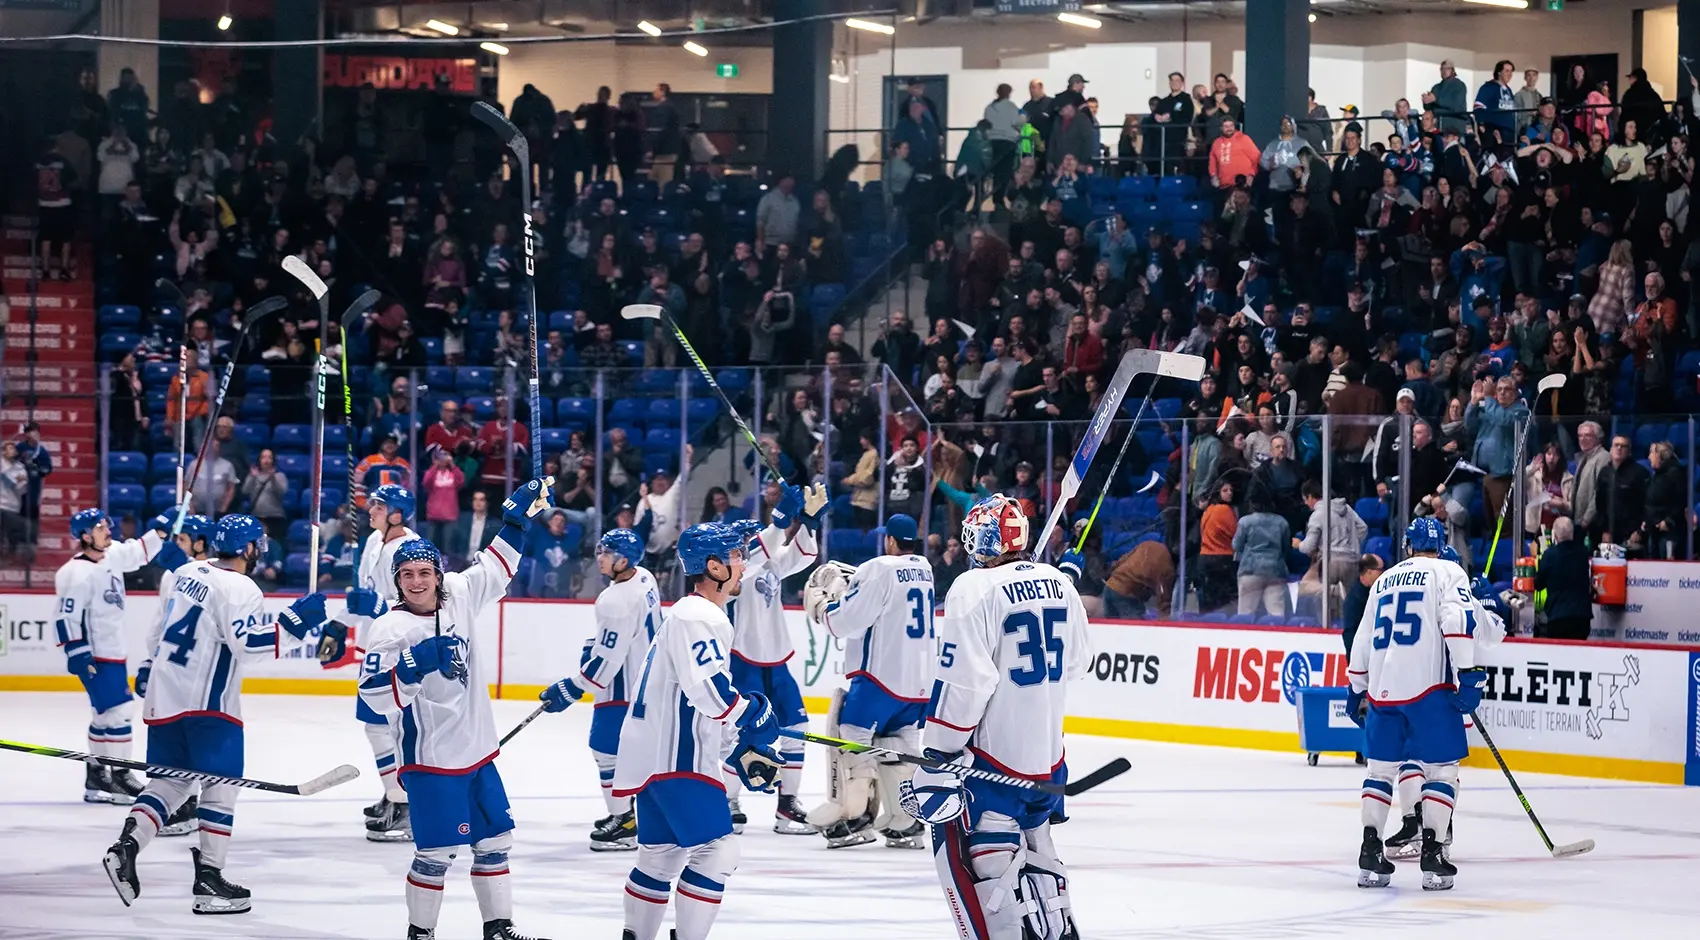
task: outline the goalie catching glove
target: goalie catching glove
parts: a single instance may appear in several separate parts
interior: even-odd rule
[[[839,561],[827,561],[816,568],[811,574],[804,588],[804,607],[807,615],[814,623],[824,623],[826,608],[841,599],[851,578],[857,572],[855,567]]]

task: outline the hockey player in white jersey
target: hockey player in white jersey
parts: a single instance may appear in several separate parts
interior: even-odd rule
[[[578,674],[549,686],[540,695],[548,712],[561,712],[591,690],[594,706],[588,743],[599,772],[600,784],[608,815],[596,822],[590,838],[592,851],[636,850],[636,824],[630,796],[615,797],[613,787],[620,734],[648,649],[662,620],[658,586],[652,573],[641,565],[645,543],[632,529],[612,529],[597,542],[596,559],[600,572],[612,580],[595,601],[596,631],[583,656]]]
[[[56,571],[55,631],[66,658],[67,671],[80,680],[91,703],[92,716],[87,733],[90,754],[128,759],[132,741],[131,712],[124,625],[126,597],[124,574],[142,567],[156,557],[164,539],[152,527],[133,540],[117,541],[113,524],[99,508],[79,510],[70,520],[70,532],[77,545],[77,553]],[[86,767],[83,799],[88,802],[131,804],[144,784],[128,772],[91,764]]]
[[[240,691],[247,662],[277,657],[281,651],[304,640],[324,619],[324,595],[315,592],[299,599],[275,619],[264,610],[262,593],[249,574],[263,552],[264,527],[250,515],[232,514],[219,519],[212,540],[214,561],[188,561],[171,542],[162,551],[162,565],[175,569],[174,590],[168,605],[168,623],[153,654],[143,716],[148,727],[147,762],[233,778],[244,773],[244,746]],[[192,910],[198,914],[235,914],[251,909],[250,891],[225,880],[222,871],[233,828],[237,787],[230,784],[202,785],[198,809],[199,847],[191,850],[194,867]],[[136,800],[123,825],[120,837],[106,852],[102,864],[125,906],[131,905],[141,894],[136,858],[196,786],[179,778],[153,777]]]
[[[513,928],[508,858],[514,825],[503,782],[493,762],[499,750],[483,660],[497,651],[480,646],[473,626],[480,613],[500,602],[518,566],[524,534],[534,516],[549,507],[551,477],[523,483],[502,505],[503,527],[464,573],[444,573],[440,551],[425,538],[410,539],[392,554],[390,589],[398,603],[375,620],[360,683],[360,697],[391,724],[400,742],[398,778],[409,794],[415,855],[405,882],[409,940],[434,938],[448,868],[463,846],[470,846],[472,883],[483,921],[483,940],[530,940]]]
[[[1067,682],[1083,677],[1091,657],[1087,642],[1085,610],[1071,581],[1056,567],[1024,560],[1030,526],[1019,504],[1000,493],[977,502],[964,519],[961,541],[973,567],[955,580],[945,602],[937,673],[923,734],[926,756],[983,767],[1032,780],[1066,783],[1062,730]],[[935,862],[961,940],[1078,940],[1070,907],[1067,871],[1057,856],[1049,829],[1051,819],[1062,812],[1062,796],[960,776],[946,768],[918,768],[904,787],[905,809],[930,825]]]
[[[625,883],[623,940],[655,940],[671,895],[675,899],[676,940],[704,940],[708,935],[740,853],[725,792],[724,765],[734,766],[742,784],[764,792],[774,785],[783,762],[774,747],[782,725],[763,694],[738,690],[731,677],[727,653],[734,632],[723,608],[740,591],[748,533],[747,524],[699,523],[679,535],[676,553],[690,593],[672,605],[649,651],[621,736],[616,769],[615,796],[633,796],[637,822],[638,855]],[[728,728],[737,728],[739,743],[727,762],[722,749]]]
[[[176,578],[174,571],[166,570],[161,573],[159,588],[159,610],[142,648],[149,657],[137,668],[134,683],[136,697],[145,698],[152,671],[151,654],[159,645],[168,622],[171,599],[174,593]],[[209,557],[210,541],[216,525],[205,515],[194,514],[184,516],[180,530],[173,540],[189,561],[205,561]],[[159,830],[158,835],[169,837],[185,835],[198,829],[196,788]],[[156,562],[169,563],[169,559],[156,558]]]
[[[415,495],[399,484],[383,484],[367,495],[367,511],[372,529],[361,548],[355,582],[345,594],[345,611],[325,627],[319,657],[322,662],[335,663],[342,659],[351,629],[358,645],[369,651],[379,639],[371,635],[373,622],[388,610],[395,591],[389,574],[395,552],[408,541],[420,536],[408,526],[416,512]],[[356,716],[363,725],[384,792],[379,801],[365,808],[367,838],[371,841],[406,841],[410,839],[408,797],[398,781],[397,746],[388,723],[362,699],[356,698]]]
[[[814,572],[805,591],[805,611],[836,638],[844,640],[849,689],[834,694],[827,734],[910,754],[921,750],[921,732],[937,656],[934,619],[935,599],[932,569],[920,552],[919,528],[914,518],[902,513],[890,515],[884,526],[884,553],[855,568],[831,561]],[[820,827],[830,849],[872,842],[878,831],[892,848],[924,848],[924,827],[900,805],[900,785],[910,776],[904,764],[833,750],[828,800],[810,813],[810,822]]]
[[[1450,889],[1457,869],[1443,855],[1442,838],[1450,823],[1455,802],[1459,763],[1468,754],[1464,716],[1479,706],[1486,675],[1475,667],[1476,605],[1461,567],[1438,558],[1445,541],[1444,527],[1430,516],[1413,520],[1405,534],[1408,558],[1384,572],[1374,583],[1349,657],[1347,714],[1366,727],[1367,775],[1361,793],[1363,838],[1360,850],[1358,885],[1365,887],[1388,886],[1394,866],[1386,859],[1380,834],[1391,806],[1397,771],[1402,761],[1415,760],[1424,771],[1421,866],[1424,890]]]
[[[784,579],[808,569],[818,558],[818,533],[828,500],[824,485],[801,487],[781,483],[781,496],[765,529],[748,520],[740,524],[747,530],[756,530],[747,545],[740,592],[727,604],[727,615],[734,627],[729,671],[735,687],[764,695],[784,728],[807,731],[808,721],[800,689],[788,664],[796,652],[785,620],[781,592]],[[789,738],[779,746],[786,763],[781,770],[773,829],[780,834],[807,835],[816,832],[799,800],[804,754],[802,742]],[[735,832],[742,832],[746,820],[736,788],[730,798]],[[735,736],[728,736],[726,753],[735,748]]]

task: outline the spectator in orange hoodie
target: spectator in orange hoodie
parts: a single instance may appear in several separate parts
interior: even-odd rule
[[[1233,540],[1238,527],[1238,519],[1233,507],[1234,488],[1231,482],[1221,482],[1204,508],[1200,520],[1200,546],[1195,584],[1198,592],[1200,612],[1205,613],[1225,609],[1228,605],[1237,603],[1237,567],[1234,556]]]
[[[1222,123],[1221,135],[1210,143],[1209,170],[1211,181],[1219,190],[1226,191],[1235,188],[1237,177],[1244,176],[1249,184],[1255,178],[1259,167],[1260,151],[1247,135],[1239,131],[1237,122],[1227,118]]]
[[[189,390],[187,402],[187,434],[186,449],[193,450],[198,447],[201,436],[207,431],[208,415],[207,382],[208,376],[195,357],[191,355],[189,363]],[[171,379],[166,406],[166,418],[171,435],[175,439],[183,412],[182,407],[183,377],[180,371]]]

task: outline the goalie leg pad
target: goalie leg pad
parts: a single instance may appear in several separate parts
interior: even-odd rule
[[[879,812],[874,824],[877,829],[901,831],[908,829],[915,823],[914,818],[904,811],[899,802],[899,785],[911,776],[911,768],[900,762],[879,762],[876,767]],[[921,753],[920,728],[910,727],[895,735],[877,737],[871,743],[886,749],[913,754]]]
[[[935,863],[961,940],[1023,940],[1023,906],[1019,900],[1018,888],[1025,849],[1019,825],[1013,818],[994,812],[983,813],[971,830],[965,825],[966,815],[944,825],[931,827]]]
[[[1048,823],[1025,833],[1026,856],[1018,889],[1020,897],[1026,909],[1025,921],[1033,937],[1039,940],[1077,940],[1078,934],[1073,922],[1066,866],[1057,858]]]

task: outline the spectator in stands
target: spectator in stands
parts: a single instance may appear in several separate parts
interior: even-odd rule
[[[870,529],[878,524],[878,515],[880,476],[880,457],[877,447],[877,431],[871,428],[864,428],[857,434],[860,451],[854,470],[840,481],[843,486],[849,488],[853,522],[857,528]]]
[[[290,487],[287,477],[277,468],[275,454],[269,447],[261,450],[256,461],[242,477],[241,494],[247,514],[254,516],[265,526],[268,536],[274,540],[283,541],[287,534],[289,520],[285,506]]]
[[[1286,614],[1287,573],[1286,555],[1291,538],[1291,531],[1286,519],[1272,511],[1268,504],[1259,499],[1248,499],[1250,512],[1239,521],[1232,538],[1233,551],[1238,560],[1237,570],[1238,600],[1237,612],[1242,615],[1256,613],[1260,604],[1265,614],[1282,617]]]
[[[1590,637],[1593,608],[1591,593],[1592,580],[1587,548],[1575,540],[1575,525],[1569,517],[1559,517],[1552,526],[1552,543],[1541,556],[1535,574],[1534,587],[1537,592],[1545,591],[1544,623],[1537,623],[1534,631],[1537,637],[1568,640],[1586,640]]]
[[[719,486],[710,488],[705,498],[702,513],[698,522],[733,522],[745,518],[743,508],[733,504],[726,489]]]
[[[1224,481],[1212,488],[1207,499],[1200,501],[1200,546],[1196,561],[1195,587],[1198,593],[1198,606],[1201,613],[1221,611],[1235,600],[1235,574],[1234,541],[1239,519],[1234,509],[1235,492],[1233,483]]]
[[[171,439],[182,449],[193,451],[198,448],[202,435],[206,433],[209,410],[209,401],[207,391],[208,375],[196,356],[190,355],[188,367],[189,382],[186,412],[184,405],[182,372],[174,373],[166,398],[166,420]],[[185,441],[178,441],[179,435],[184,433],[186,427]],[[187,424],[183,422],[183,414],[187,414]]]
[[[787,173],[780,176],[773,186],[759,201],[756,211],[756,244],[761,247],[764,258],[770,259],[775,255],[779,244],[796,244],[799,236],[801,216],[801,206],[795,195],[795,177]]]
[[[1646,503],[1647,491],[1651,483],[1651,474],[1634,459],[1631,440],[1627,436],[1619,435],[1612,438],[1609,464],[1600,468],[1595,497],[1596,510],[1595,523],[1597,540],[1625,546],[1631,557],[1643,557],[1646,545],[1644,526],[1647,516]]]
[[[29,540],[32,547],[39,540],[42,482],[54,471],[52,455],[43,442],[39,424],[33,420],[24,424],[22,439],[17,444],[18,458],[26,470],[27,480],[23,512],[29,524]]]
[[[1515,471],[1515,438],[1529,414],[1529,407],[1519,399],[1519,391],[1514,379],[1507,375],[1496,382],[1486,379],[1479,380],[1472,386],[1471,403],[1466,415],[1466,424],[1476,440],[1469,459],[1488,474],[1483,479],[1484,511],[1489,518],[1498,518],[1502,504],[1508,497],[1512,476]]]
[[[995,100],[984,108],[983,119],[989,123],[987,134],[991,149],[992,198],[995,208],[1003,208],[1003,193],[1015,170],[1017,146],[1026,117],[1011,99],[1012,88],[1005,82],[997,86]]]
[[[407,375],[396,375],[389,383],[390,394],[385,398],[373,399],[373,416],[371,420],[371,427],[375,436],[380,437],[395,435],[399,442],[405,443],[414,426],[411,397],[412,384]]]
[[[1219,135],[1210,142],[1208,168],[1210,182],[1222,194],[1239,186],[1248,185],[1256,178],[1262,154],[1249,136],[1239,132],[1237,120],[1231,116],[1221,122]]]
[[[509,418],[510,403],[506,395],[498,395],[495,399],[495,415],[481,427],[476,440],[476,447],[482,458],[480,481],[486,487],[507,486],[525,471],[520,467],[529,459],[531,444],[530,434],[525,424]]]
[[[1567,494],[1574,489],[1574,476],[1569,472],[1561,445],[1556,441],[1549,441],[1545,448],[1531,461],[1524,474],[1525,500],[1524,533],[1527,538],[1533,539],[1551,530],[1556,519],[1570,514],[1571,508],[1566,501]]]
[[[888,461],[885,477],[886,492],[885,507],[888,514],[900,512],[919,519],[923,516],[922,511],[926,470],[919,439],[913,435],[904,435],[896,451]]]
[[[1367,525],[1343,496],[1334,496],[1324,505],[1320,481],[1314,478],[1306,481],[1303,488],[1303,500],[1311,512],[1303,539],[1294,539],[1294,546],[1312,559],[1311,569],[1317,576],[1313,581],[1308,573],[1306,577],[1319,590],[1344,589],[1356,572],[1357,561],[1368,533]],[[1328,564],[1324,564],[1323,533],[1325,516],[1328,523]]]
[[[282,541],[268,538],[260,545],[260,555],[255,565],[251,570],[253,578],[265,593],[276,592],[282,589],[286,580],[286,558]],[[328,588],[331,584],[331,567],[321,566],[319,589]]]
[[[642,452],[631,445],[624,427],[614,427],[608,431],[608,442],[604,450],[603,482],[606,491],[618,502],[622,503],[639,491],[643,467]]]
[[[1566,498],[1568,513],[1585,538],[1597,531],[1596,524],[1600,517],[1602,506],[1596,500],[1600,475],[1610,460],[1608,449],[1602,446],[1603,429],[1596,421],[1584,421],[1577,428],[1576,436],[1578,449],[1575,455],[1575,469]]]
[[[439,420],[428,428],[425,435],[425,458],[434,465],[439,454],[447,454],[465,475],[476,470],[476,431],[471,424],[463,419],[459,402],[446,398],[439,406]]]
[[[453,461],[451,450],[439,448],[431,453],[432,464],[422,473],[419,486],[425,502],[424,534],[433,544],[446,545],[459,518],[460,503],[459,493],[465,483],[465,475]]]
[[[469,509],[460,513],[458,523],[448,538],[445,550],[450,557],[459,558],[463,564],[489,545],[493,539],[500,524],[499,516],[493,518],[489,513],[488,494],[482,490],[474,490],[470,496]]]
[[[354,469],[355,486],[354,503],[359,508],[364,509],[366,504],[366,494],[380,486],[392,483],[404,486],[411,485],[412,468],[409,461],[399,455],[402,439],[400,433],[392,432],[377,438],[378,452],[362,459]]]
[[[232,504],[237,493],[237,477],[230,461],[211,449],[200,463],[190,465],[192,480],[190,484],[193,497],[191,511],[215,518],[233,510]]]
[[[646,565],[653,572],[671,571],[673,566],[673,550],[683,526],[683,490],[675,486],[672,473],[666,470],[657,470],[643,487],[636,511],[637,525],[648,532],[646,543]]]
[[[250,464],[246,443],[235,435],[235,420],[228,414],[221,414],[216,421],[212,446],[219,455],[230,461],[237,477],[242,478],[248,475]]]
[[[921,340],[912,329],[908,316],[903,310],[893,310],[890,315],[888,324],[870,350],[871,354],[891,370],[905,385],[911,385],[917,381],[916,371],[920,361]]]
[[[1627,75],[1632,80],[1623,90],[1620,105],[1622,116],[1622,124],[1627,138],[1627,129],[1632,123],[1643,130],[1643,138],[1666,116],[1663,98],[1652,85],[1645,69],[1637,67]]]
[[[525,536],[524,557],[533,560],[531,582],[527,590],[530,596],[545,598],[563,598],[572,596],[573,573],[568,564],[569,558],[577,554],[577,545],[569,544],[566,514],[558,509],[547,513],[545,526],[533,526]]]
[[[1647,458],[1653,469],[1645,493],[1645,520],[1642,525],[1643,543],[1646,547],[1646,557],[1659,560],[1675,560],[1684,552],[1688,522],[1687,494],[1688,482],[1684,467],[1670,441],[1657,441],[1650,446]]]
[[[151,417],[148,413],[143,382],[133,353],[126,353],[111,372],[112,393],[110,411],[111,446],[115,450],[140,450],[147,446],[147,432],[151,424]]]
[[[1467,89],[1462,80],[1458,78],[1455,66],[1451,60],[1443,60],[1439,67],[1441,78],[1429,91],[1423,93],[1422,102],[1425,110],[1435,113],[1441,132],[1462,135],[1466,132],[1469,109],[1466,101]]]
[[[34,546],[29,536],[29,527],[23,513],[28,496],[28,473],[20,457],[18,443],[8,440],[0,443],[0,557],[11,563],[21,563],[26,567],[33,562]]]

